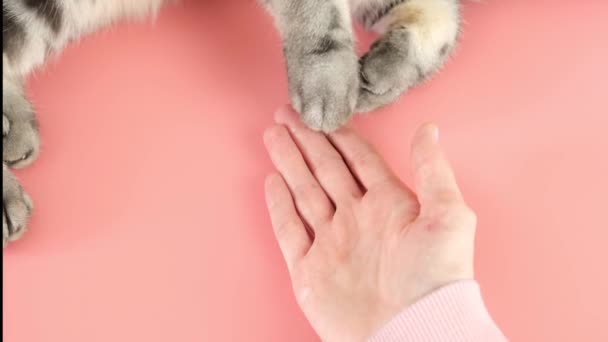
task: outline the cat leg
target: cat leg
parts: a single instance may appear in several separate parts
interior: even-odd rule
[[[312,129],[327,132],[333,131],[344,124],[351,117],[357,101],[359,84],[358,61],[354,48],[352,25],[348,0],[268,0],[264,2],[273,15],[283,41],[283,49],[286,62],[289,94],[294,109],[299,112],[304,123]]]
[[[372,46],[367,54],[361,58],[361,89],[357,105],[357,111],[367,112],[390,103],[394,101],[409,88],[426,79],[441,67],[449,55],[455,44],[459,30],[459,5],[457,0],[407,0],[405,1],[393,1],[388,4],[388,8],[367,12],[373,14],[361,17],[367,26],[371,26],[383,34]],[[380,14],[384,16],[380,18],[373,17]]]
[[[8,166],[17,168],[27,166],[37,157],[39,150],[39,139],[37,125],[32,108],[28,100],[24,97],[22,83],[23,76],[32,66],[42,62],[46,53],[46,45],[43,39],[43,35],[36,35],[40,26],[32,22],[29,26],[20,14],[31,9],[24,7],[20,7],[23,3],[16,1],[3,1],[3,66],[2,75],[3,79],[2,94],[3,117],[2,121],[3,149],[3,211],[2,215],[3,227],[3,248],[10,241],[15,240],[21,236],[25,230],[32,208],[32,203],[28,196],[24,193],[18,181],[10,171]]]
[[[24,78],[31,70],[44,63],[49,54],[60,52],[67,43],[99,28],[112,23],[122,18],[139,18],[156,11],[165,0],[3,0],[3,117],[2,122],[3,144],[3,245],[20,237],[25,230],[33,204],[9,169],[25,167],[35,160],[39,151],[39,142],[38,127],[32,107],[24,95],[22,84]]]
[[[3,247],[22,236],[25,231],[32,208],[32,202],[9,169],[24,167],[32,163],[38,155],[39,149],[38,127],[32,107],[24,94],[22,82],[25,76],[34,68],[43,63],[48,53],[56,46],[64,26],[62,13],[57,1],[3,0],[3,64],[2,71],[3,119],[2,123],[3,143],[3,211],[2,215],[3,233]]]
[[[29,103],[23,95],[20,82],[12,81],[3,75],[3,120],[2,124],[3,140],[3,181],[2,185],[3,193],[3,211],[2,215],[3,227],[3,248],[10,241],[18,239],[24,233],[32,208],[32,202],[7,166],[15,168],[24,167],[34,161],[38,154],[39,148],[39,139],[37,125],[34,114]]]
[[[33,207],[31,201],[7,166],[15,168],[25,167],[36,159],[39,149],[39,138],[36,120],[30,104],[23,95],[21,84],[3,75],[3,119],[2,123],[3,143],[3,181],[2,185],[3,193],[3,211],[2,215],[3,227],[3,248],[10,241],[18,239],[24,232]]]

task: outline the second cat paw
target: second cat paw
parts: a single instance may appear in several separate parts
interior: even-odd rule
[[[367,54],[360,59],[361,68],[360,72],[361,82],[361,89],[357,105],[357,111],[368,112],[395,101],[408,87],[416,83],[424,77],[425,72],[416,65],[415,60],[411,55],[408,34],[406,30],[394,30],[382,37],[374,43]]]

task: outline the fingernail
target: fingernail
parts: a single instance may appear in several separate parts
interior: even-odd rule
[[[439,141],[439,130],[437,126],[435,125],[433,125],[432,128],[432,138],[434,143],[438,143]]]
[[[279,108],[274,112],[274,116],[273,117],[275,121],[276,122],[278,118],[282,113],[285,110],[283,109],[285,108],[281,107]]]
[[[287,128],[290,133],[295,134],[300,126],[299,120],[294,113],[290,106],[284,106],[277,110],[275,114],[275,122],[280,124]]]
[[[277,118],[282,115],[289,114],[290,110],[291,107],[288,105],[283,105],[276,110],[274,116],[275,121],[277,121]]]

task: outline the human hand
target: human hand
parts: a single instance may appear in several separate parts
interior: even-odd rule
[[[265,188],[267,204],[275,234],[287,264],[298,304],[321,339],[327,342],[364,341],[407,306],[435,290],[452,282],[473,278],[473,253],[476,217],[464,202],[449,164],[438,144],[438,131],[434,125],[426,125],[419,129],[412,143],[411,164],[414,175],[415,193],[399,180],[387,167],[375,150],[352,130],[343,128],[327,136],[305,128],[290,109],[284,108],[276,114],[277,124],[265,132],[264,139],[268,152],[279,173],[267,176]]]

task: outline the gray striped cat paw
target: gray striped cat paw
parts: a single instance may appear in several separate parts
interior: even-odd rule
[[[29,102],[22,94],[19,85],[9,82],[4,82],[5,89],[3,89],[3,119],[2,123],[3,141],[3,163],[13,168],[19,168],[24,167],[32,163],[38,155],[39,149],[39,141],[38,126],[33,111]]]
[[[32,202],[28,195],[23,190],[21,186],[17,180],[4,163],[3,166],[3,184],[2,188],[3,194],[3,210],[2,214],[3,236],[3,248],[11,241],[19,239],[24,233],[33,208]]]

